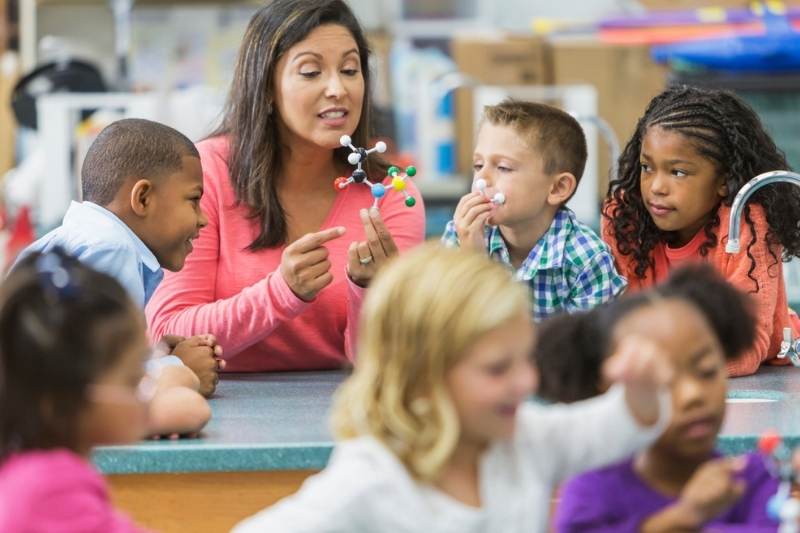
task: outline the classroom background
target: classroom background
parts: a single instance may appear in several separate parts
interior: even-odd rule
[[[348,0],[368,33],[375,83],[375,135],[390,146],[386,157],[395,164],[417,166],[415,180],[426,202],[428,236],[440,236],[459,198],[470,189],[476,120],[484,106],[511,97],[550,103],[571,112],[586,130],[589,154],[586,173],[570,206],[585,223],[599,228],[600,206],[620,150],[649,101],[671,82],[734,90],[755,109],[794,169],[800,168],[800,1],[694,0]],[[218,121],[246,24],[263,0],[0,0],[0,266],[7,267],[20,249],[59,224],[71,200],[78,200],[80,163],[93,138],[108,124],[122,117],[143,117],[169,124],[197,142],[211,132]],[[227,435],[225,442],[148,443],[144,449],[99,450],[97,464],[111,479],[115,500],[139,521],[161,531],[216,531],[289,492],[326,461],[330,448],[324,422],[326,402],[341,377],[313,374],[261,383],[256,377],[231,378],[248,398],[248,408],[258,411],[260,425],[238,434],[236,403],[220,405],[212,431]],[[187,490],[199,510],[204,504],[225,509],[225,513],[196,520],[174,514]],[[800,268],[795,261],[786,265],[788,301],[800,310]],[[750,393],[764,385],[742,379],[736,387],[743,410],[761,401]],[[747,411],[731,431],[744,433],[759,413]],[[299,421],[305,426],[299,434],[271,431]],[[749,441],[733,439],[731,446],[747,447]]]

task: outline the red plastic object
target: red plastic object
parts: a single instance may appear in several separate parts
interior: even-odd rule
[[[706,24],[694,26],[682,25],[658,27],[623,29],[615,28],[599,30],[599,38],[601,42],[613,44],[624,44],[628,45],[643,44],[649,45],[674,43],[700,39],[708,39],[726,37],[733,35],[759,35],[764,33],[764,22],[752,22],[744,24]],[[800,30],[800,20],[794,20],[790,23],[795,30]]]
[[[777,447],[781,444],[781,438],[776,432],[772,431],[768,431],[763,433],[759,440],[758,445],[759,451],[763,454],[768,455],[772,454]]]
[[[22,206],[19,210],[11,231],[10,237],[6,244],[5,257],[6,263],[3,268],[7,270],[13,263],[17,256],[21,251],[35,240],[35,232],[31,217],[30,207],[26,206]]]
[[[348,179],[347,177],[340,177],[335,179],[334,183],[334,187],[336,191],[340,191],[344,189],[347,185]]]

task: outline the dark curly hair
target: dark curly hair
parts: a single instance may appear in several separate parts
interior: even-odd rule
[[[644,135],[653,125],[680,133],[693,143],[700,154],[714,163],[719,173],[725,177],[728,195],[720,201],[729,207],[743,185],[757,175],[768,171],[789,169],[784,153],[778,149],[752,108],[731,92],[676,85],[666,90],[652,100],[637,125],[636,130],[619,159],[619,174],[610,181],[607,197],[608,204],[603,214],[609,221],[620,254],[634,257],[636,277],[644,277],[648,268],[653,268],[652,251],[658,242],[671,242],[675,237],[674,232],[662,232],[654,223],[643,202],[640,187],[640,154]],[[784,260],[800,256],[800,190],[790,184],[780,183],[758,190],[749,201],[760,204],[764,209],[769,227],[766,237],[768,244],[782,244]],[[699,252],[704,256],[719,243],[716,231],[721,221],[716,213],[703,228],[707,238]],[[750,250],[758,239],[748,205],[744,209],[744,218],[754,236],[746,251],[751,263],[748,275],[755,284],[755,293],[760,289],[753,275],[755,260]],[[779,258],[772,254],[777,264]]]
[[[549,317],[539,324],[534,358],[540,374],[537,397],[550,401],[568,403],[587,399],[600,393],[600,370],[606,354],[597,344],[603,333],[598,330],[602,306],[589,311],[583,311],[572,314],[563,313]]]
[[[560,315],[547,319],[540,325],[534,357],[540,373],[540,384],[537,395],[545,400],[559,402],[574,402],[595,396],[601,392],[601,371],[604,361],[610,354],[615,326],[630,313],[664,299],[680,299],[697,308],[705,318],[721,345],[726,360],[732,360],[751,347],[755,339],[755,317],[750,299],[727,282],[709,265],[695,264],[675,270],[666,282],[647,291],[639,292],[587,312]]]

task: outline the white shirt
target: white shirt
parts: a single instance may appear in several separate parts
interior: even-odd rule
[[[546,531],[553,489],[564,479],[580,472],[616,462],[651,443],[660,433],[669,418],[667,402],[663,401],[658,424],[648,428],[640,428],[624,402],[624,388],[619,385],[604,395],[584,402],[546,407],[527,403],[519,409],[515,434],[511,440],[495,442],[484,454],[479,465],[481,508],[469,507],[433,487],[416,481],[392,452],[372,436],[339,442],[326,469],[306,481],[297,493],[239,524],[233,533],[277,532],[290,533],[526,533]]]

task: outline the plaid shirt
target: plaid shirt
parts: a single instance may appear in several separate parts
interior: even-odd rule
[[[549,229],[536,244],[515,274],[516,279],[527,283],[530,289],[534,319],[538,321],[563,311],[571,312],[590,309],[602,303],[613,299],[622,293],[627,285],[626,279],[617,273],[610,250],[594,231],[579,221],[570,209],[562,208],[557,212]],[[487,226],[485,230],[485,242],[489,256],[513,269],[509,253],[498,226]],[[441,242],[448,247],[460,246],[454,223],[449,221]]]

